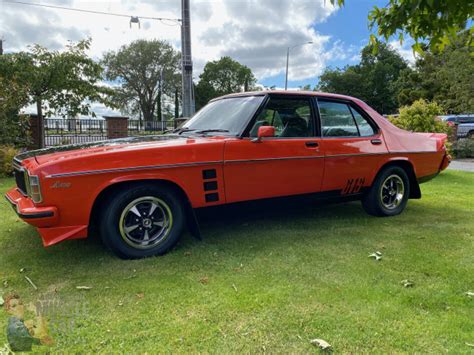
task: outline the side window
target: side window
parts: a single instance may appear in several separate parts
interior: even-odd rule
[[[275,126],[275,137],[309,137],[313,136],[313,121],[311,113],[311,108],[309,99],[293,98],[283,98],[271,97],[267,103],[264,109],[257,118],[254,125],[250,131],[250,137],[257,137],[259,127],[264,126]]]
[[[344,137],[359,136],[358,129],[353,118],[352,114],[348,105],[344,103],[318,100],[318,103],[321,121],[322,135],[326,137],[333,137],[342,136]]]
[[[359,130],[360,136],[371,136],[375,133],[373,128],[365,118],[361,115],[356,110],[351,107],[351,111],[355,120]]]

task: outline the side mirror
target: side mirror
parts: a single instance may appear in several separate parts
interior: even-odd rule
[[[262,138],[267,137],[274,137],[275,135],[275,127],[271,126],[260,126],[258,130],[257,138],[253,139],[252,142],[261,142]]]

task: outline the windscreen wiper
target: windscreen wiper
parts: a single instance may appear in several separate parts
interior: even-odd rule
[[[201,134],[217,132],[229,132],[229,130],[225,129],[207,129],[203,130],[199,130],[194,133]]]
[[[194,131],[197,129],[192,129],[185,127],[183,128],[179,128],[174,130],[173,133],[178,133],[176,134],[180,135],[185,132]]]

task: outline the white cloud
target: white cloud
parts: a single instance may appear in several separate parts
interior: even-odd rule
[[[195,66],[195,77],[197,77],[207,61],[217,59],[224,55],[228,55],[250,67],[259,79],[280,74],[284,71],[286,58],[286,47],[310,41],[315,44],[294,48],[291,53],[290,80],[298,80],[319,75],[323,69],[330,53],[339,56],[343,55],[340,48],[326,49],[330,44],[330,38],[317,33],[311,25],[325,21],[336,9],[326,0],[193,0],[192,5],[192,47]],[[90,36],[94,39],[90,54],[98,59],[106,50],[117,50],[120,46],[140,38],[150,39],[154,38],[165,39],[171,42],[176,48],[180,48],[180,28],[171,22],[162,23],[154,20],[140,20],[141,30],[134,23],[131,29],[128,18],[99,15],[7,3],[2,1],[0,7],[2,22],[0,22],[0,34],[6,41],[4,46],[6,51],[16,51],[25,49],[27,45],[38,43],[53,49],[61,48],[69,40],[76,40]],[[124,0],[90,2],[83,0],[50,0],[41,3],[91,10],[110,12],[138,16],[180,18],[180,1],[176,0],[157,1],[153,0],[138,1]]]
[[[414,64],[416,59],[414,55],[414,53],[411,47],[411,41],[405,41],[402,46],[398,40],[393,40],[389,42],[390,46],[399,53],[401,57],[405,59],[410,65]]]

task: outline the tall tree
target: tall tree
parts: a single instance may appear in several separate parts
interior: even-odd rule
[[[317,88],[322,91],[331,92],[359,97],[365,101],[375,109],[381,113],[394,113],[398,107],[397,96],[399,88],[395,85],[402,71],[408,68],[407,64],[399,54],[389,46],[381,43],[377,52],[373,52],[373,45],[368,45],[362,51],[360,64],[346,67],[342,69],[328,69],[321,75],[319,84]]]
[[[250,68],[236,61],[229,57],[222,57],[220,60],[208,62],[205,66],[195,90],[197,108],[204,106],[207,102],[213,98],[231,93],[243,91],[248,91],[254,89],[256,80]]]
[[[469,35],[466,30],[453,44],[446,47],[444,51],[433,51],[427,50],[424,56],[419,58],[416,63],[414,70],[409,69],[403,72],[397,83],[399,90],[398,98],[401,105],[409,105],[421,98],[430,101],[436,101],[449,113],[467,113],[474,112],[474,52],[473,47],[468,46],[464,37]]]
[[[37,112],[39,120],[41,145],[43,145],[43,117],[54,114],[66,117],[73,117],[79,114],[87,115],[91,113],[91,102],[108,103],[107,98],[108,90],[101,85],[102,71],[102,66],[89,57],[86,52],[90,46],[92,40],[88,39],[73,43],[69,43],[63,51],[50,51],[38,45],[31,47],[30,51],[4,55],[0,57],[2,64],[2,73],[7,80],[15,80],[17,84],[26,89],[30,103],[36,104]]]
[[[156,109],[161,110],[160,103],[160,92],[173,98],[177,86],[176,75],[180,70],[180,55],[167,41],[153,40],[137,40],[128,45],[124,45],[117,51],[110,51],[104,55],[103,62],[106,68],[105,73],[106,79],[117,82],[121,85],[116,89],[113,98],[114,104],[123,109],[130,109],[130,102],[137,103],[131,107],[135,110],[139,108],[145,121],[153,121],[159,114]]]
[[[375,6],[369,14],[369,24],[371,28],[377,30],[377,36],[372,35],[371,40],[374,45],[378,36],[387,40],[393,36],[397,35],[402,42],[404,38],[404,34],[408,34],[415,42],[413,49],[419,53],[423,53],[423,48],[422,43],[427,42],[429,47],[432,51],[437,50],[441,50],[456,39],[457,35],[467,27],[469,31],[470,36],[464,38],[467,45],[474,45],[472,38],[474,31],[472,19],[474,16],[474,0],[389,0],[388,4],[384,7],[380,8]],[[337,3],[340,6],[344,5],[345,0],[330,0],[333,5]]]

